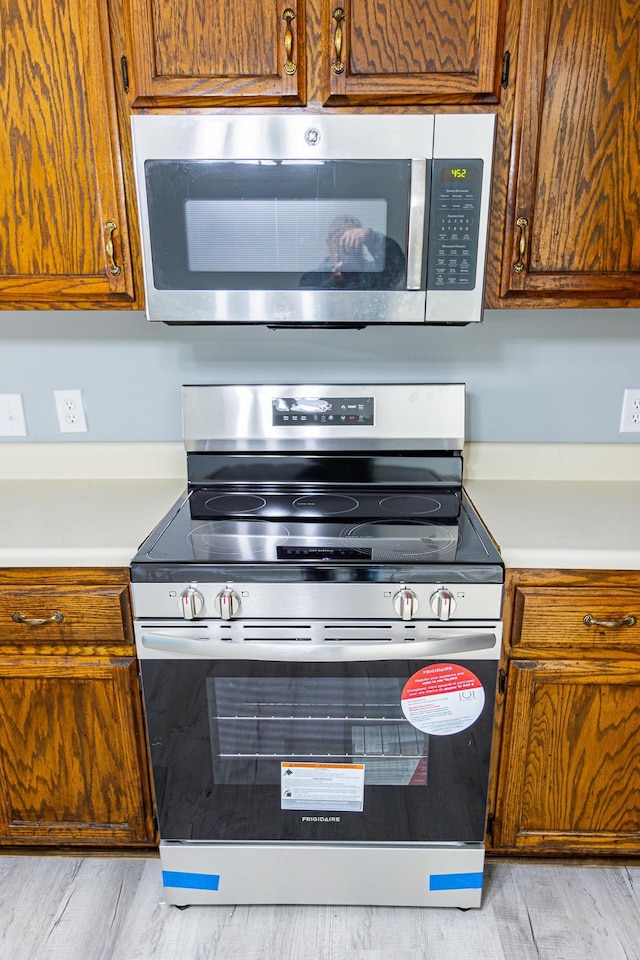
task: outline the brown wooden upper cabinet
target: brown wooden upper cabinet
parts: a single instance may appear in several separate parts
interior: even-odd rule
[[[314,102],[329,106],[497,103],[499,98],[503,51],[502,46],[504,0],[381,0],[375,4],[367,0],[251,0],[240,3],[216,0],[124,0],[132,107],[243,106],[299,106]]]
[[[111,62],[107,0],[70,0],[66,3],[27,3],[22,0],[1,0],[2,50],[0,86],[3,120],[0,130],[0,208],[2,212],[0,251],[0,307],[36,307],[131,306],[134,296],[131,255],[123,179],[116,98]]]
[[[513,122],[511,142],[505,137],[502,156],[497,154],[496,170],[509,170],[509,183],[504,189],[506,220],[501,253],[501,275],[488,306],[640,306],[640,2],[636,0],[590,0],[585,4],[567,0],[523,0],[516,57],[512,62],[515,85],[512,96]]]

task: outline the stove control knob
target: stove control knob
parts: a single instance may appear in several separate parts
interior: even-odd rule
[[[237,613],[240,607],[240,598],[231,588],[224,588],[216,597],[214,601],[215,608],[220,615],[222,619],[229,620]]]
[[[431,596],[430,601],[431,607],[436,617],[440,620],[448,620],[456,609],[456,603],[454,597],[450,590],[444,587],[439,589]]]
[[[201,593],[194,588],[190,586],[180,594],[178,603],[180,611],[184,619],[191,620],[198,616],[202,609],[204,604],[204,599]]]
[[[396,613],[400,616],[402,620],[411,620],[417,610],[419,605],[417,596],[413,591],[407,588],[403,588],[393,597],[393,603]]]

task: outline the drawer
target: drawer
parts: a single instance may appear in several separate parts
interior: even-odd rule
[[[533,656],[556,653],[560,656],[600,656],[608,651],[617,656],[640,656],[640,587],[626,587],[612,586],[565,587],[521,586],[516,589],[512,635],[513,654],[521,657],[530,649]],[[585,617],[592,619],[585,623]]]
[[[132,644],[128,587],[121,584],[112,586],[56,584],[55,583],[25,586],[3,585],[0,591],[0,644],[90,644],[94,646]]]

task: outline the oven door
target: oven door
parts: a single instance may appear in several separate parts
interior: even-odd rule
[[[304,636],[304,625],[296,625],[262,627],[261,637],[238,644],[213,637],[205,625],[172,629],[161,624],[146,627],[136,626],[160,834],[163,840],[203,841],[482,842],[484,837],[500,626],[429,628],[429,640],[396,642],[375,640],[375,625],[335,625],[335,637],[320,644]]]

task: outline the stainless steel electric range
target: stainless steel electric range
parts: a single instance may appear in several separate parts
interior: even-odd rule
[[[140,548],[131,565],[133,605],[161,845],[164,891],[168,903],[315,903],[480,906],[482,889],[486,807],[497,669],[502,636],[500,614],[504,571],[501,558],[463,490],[464,384],[298,384],[183,387],[183,405],[188,489]]]

